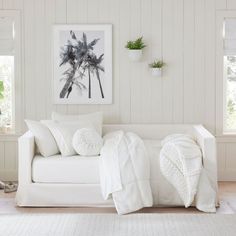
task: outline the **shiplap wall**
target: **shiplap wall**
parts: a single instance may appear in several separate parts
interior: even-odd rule
[[[215,103],[215,19],[216,11],[222,9],[236,9],[236,0],[231,0],[0,0],[0,9],[20,9],[22,18],[22,71],[24,103],[22,107],[23,117],[37,120],[49,118],[52,110],[72,114],[83,113],[100,110],[104,112],[105,123],[203,123],[211,132],[215,133],[216,126]],[[113,30],[113,105],[52,105],[52,58],[51,54],[52,48],[52,27],[54,23],[58,24],[91,23],[112,23]],[[16,178],[17,154],[17,144],[13,138],[6,141],[1,136],[0,143],[0,177],[5,179]],[[218,144],[219,171],[221,179],[236,178],[236,146],[232,141],[221,139]],[[124,46],[127,40],[134,39],[143,35],[147,47],[144,51],[144,56],[142,62],[136,63],[130,62],[127,56],[127,52]],[[147,65],[155,58],[163,59],[167,63],[162,78],[155,78],[151,76]],[[24,126],[23,121],[19,121]]]

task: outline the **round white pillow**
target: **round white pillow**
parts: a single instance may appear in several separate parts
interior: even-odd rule
[[[100,153],[100,151],[103,145],[103,140],[102,138],[94,129],[90,128],[81,128],[83,129],[79,129],[74,133],[72,143],[74,149],[79,155],[86,156],[92,156],[99,155]]]

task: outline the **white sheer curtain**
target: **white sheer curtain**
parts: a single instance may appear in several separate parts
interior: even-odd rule
[[[225,18],[224,31],[224,49],[225,55],[236,55],[236,18],[227,18],[226,20]]]

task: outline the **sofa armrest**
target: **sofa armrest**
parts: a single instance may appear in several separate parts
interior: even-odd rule
[[[216,141],[214,136],[206,129],[201,125],[195,125],[194,128],[195,138],[196,136],[197,141],[201,148],[203,157],[203,163],[204,169],[205,169],[209,179],[212,186],[215,190],[216,192],[218,191],[217,174],[217,164],[216,145]]]
[[[19,185],[23,185],[28,184],[32,182],[31,175],[31,166],[32,160],[34,156],[35,152],[35,146],[34,135],[29,131],[28,131],[18,139],[18,154],[19,152],[18,159],[18,177]]]

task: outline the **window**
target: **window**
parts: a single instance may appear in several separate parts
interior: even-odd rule
[[[15,107],[20,107],[21,103],[19,95],[20,81],[20,70],[19,66],[20,56],[20,33],[19,29],[20,23],[19,11],[11,10],[0,10],[0,133],[17,132],[16,125],[15,118],[19,117],[20,109]],[[15,89],[17,86],[17,92]]]
[[[229,135],[230,138],[235,139],[236,137],[236,11],[227,11],[217,10],[216,13],[216,24],[215,45],[216,47],[215,56],[216,54],[215,61],[212,57],[212,66],[215,62],[215,76],[216,80],[215,89],[216,94],[215,99],[216,118],[215,121],[216,127],[215,133],[218,137],[222,136]]]
[[[224,131],[227,132],[236,132],[236,18],[225,18],[224,23],[223,37],[224,45],[224,54],[223,58],[224,68],[224,86],[223,84],[224,92]]]
[[[14,70],[14,56],[1,56],[0,54],[0,79],[1,83],[0,94],[0,127],[8,129],[12,128],[13,120],[13,90]]]
[[[236,55],[226,55],[224,58],[225,75],[226,85],[226,107],[225,126],[225,130],[236,130]]]

